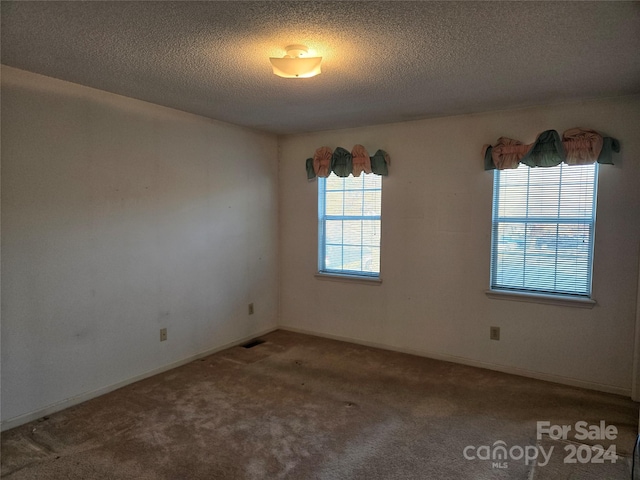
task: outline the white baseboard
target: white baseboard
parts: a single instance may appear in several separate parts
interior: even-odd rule
[[[105,394],[128,385],[147,378],[181,366],[207,356],[229,348],[237,346],[257,337],[270,333],[278,329],[276,326],[250,335],[237,340],[196,354],[164,366],[149,371],[131,378],[88,392],[22,415],[5,420],[0,423],[0,431],[4,431],[65,409]]]
[[[28,413],[2,421],[0,425],[0,431],[4,431],[84,402],[136,382],[181,366],[212,354],[244,343],[256,337],[262,336],[277,330],[281,330],[310,335],[392,351],[445,361],[512,374],[535,379],[630,397],[631,389],[624,388],[523,369],[478,361],[462,357],[403,348],[341,336],[286,326],[280,326],[263,330],[229,343],[207,350],[172,363],[149,371],[131,378],[85,393]]]
[[[341,341],[408,354],[481,368],[555,383],[629,397],[631,396],[631,389],[561,376],[480,361],[458,356],[428,352],[391,346],[362,340],[292,327],[286,326],[279,326],[278,330],[283,330]]]

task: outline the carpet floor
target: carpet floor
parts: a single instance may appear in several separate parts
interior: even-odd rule
[[[135,480],[290,479],[418,479],[451,480],[579,478],[630,479],[630,459],[637,431],[638,405],[630,399],[456,364],[278,330],[261,338],[265,341],[251,348],[235,347],[125,387],[108,394],[2,433],[1,477],[10,480],[36,479]],[[566,445],[574,440],[575,426],[580,420],[596,426],[602,421],[617,428],[616,439],[581,440],[582,444],[614,446],[621,457],[617,462],[592,463],[595,450],[584,449],[578,463],[565,463]],[[537,421],[573,426],[567,439],[536,438]],[[554,449],[544,466],[540,446],[548,452],[553,445]]]

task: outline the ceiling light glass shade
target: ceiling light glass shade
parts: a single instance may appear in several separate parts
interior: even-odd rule
[[[322,57],[304,57],[308,52],[307,48],[302,45],[291,45],[286,47],[287,55],[283,58],[275,58],[271,57],[270,60],[274,74],[284,78],[309,78],[321,73],[321,65]]]

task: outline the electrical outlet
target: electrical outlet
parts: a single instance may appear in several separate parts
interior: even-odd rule
[[[500,339],[500,327],[490,327],[490,339],[499,341]]]
[[[161,342],[167,340],[167,328],[161,328],[160,331],[160,340]]]
[[[248,313],[249,315],[253,315],[254,313],[254,305],[253,303],[249,303],[248,306]]]

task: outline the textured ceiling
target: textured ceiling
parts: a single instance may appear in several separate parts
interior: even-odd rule
[[[247,2],[22,2],[2,1],[1,59],[4,64],[220,120],[277,133],[292,133],[375,124],[606,96],[640,93],[640,2]],[[285,45],[302,42],[324,58],[321,75],[310,79],[283,79],[272,75],[268,56],[283,56]]]

